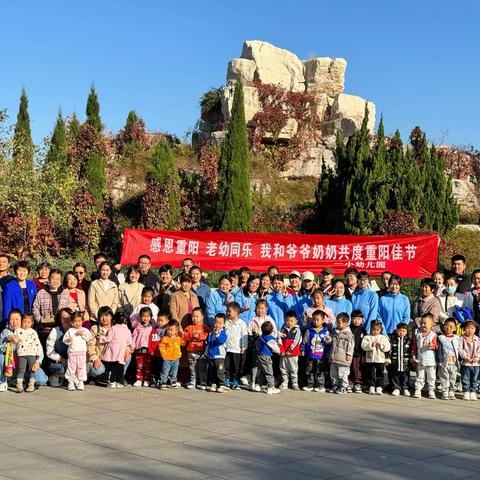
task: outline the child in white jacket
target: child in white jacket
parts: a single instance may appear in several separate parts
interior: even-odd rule
[[[382,395],[383,391],[385,359],[385,353],[389,352],[391,348],[390,342],[387,336],[382,335],[382,323],[379,321],[372,321],[370,335],[366,335],[362,340],[361,347],[366,353],[365,361],[365,365],[367,373],[367,382],[369,386],[369,394],[373,394]]]

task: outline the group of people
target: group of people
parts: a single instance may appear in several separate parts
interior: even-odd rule
[[[245,266],[221,276],[215,289],[210,286],[206,275],[192,258],[184,258],[178,276],[170,265],[162,265],[156,275],[148,255],[140,255],[137,265],[129,267],[124,276],[120,265],[111,266],[103,253],[94,256],[96,269],[88,281],[86,264],[77,263],[65,275],[45,262],[38,265],[35,278],[30,280],[30,263],[18,260],[10,273],[10,258],[0,254],[0,313],[3,323],[0,339],[0,392],[15,387],[18,392],[31,392],[48,382],[51,387],[66,386],[68,390],[84,390],[87,379],[115,388],[122,388],[127,381],[137,387],[179,388],[181,383],[187,388],[223,392],[244,387],[270,394],[286,389],[344,394],[351,392],[381,395],[386,389],[393,395],[411,396],[410,372],[415,372],[413,397],[420,397],[425,386],[429,398],[454,399],[460,377],[464,400],[476,400],[480,360],[480,340],[477,335],[480,321],[480,269],[467,274],[463,255],[452,256],[451,270],[442,269],[421,281],[419,296],[411,302],[402,292],[402,278],[391,272],[383,271],[378,284],[367,272],[348,267],[341,278],[335,278],[332,268],[323,268],[317,282],[314,273],[294,271],[284,276],[275,265],[259,276]]]

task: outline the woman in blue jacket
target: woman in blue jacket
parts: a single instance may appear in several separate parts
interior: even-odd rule
[[[388,293],[382,296],[379,301],[378,314],[378,319],[383,323],[383,333],[389,335],[393,334],[399,322],[400,323],[410,324],[410,303],[408,298],[400,292],[402,284],[402,278],[398,275],[392,275],[388,284],[390,293]]]
[[[231,283],[227,275],[221,276],[219,281],[218,288],[213,290],[210,295],[207,301],[206,310],[207,324],[211,327],[213,327],[215,316],[217,313],[221,313],[226,314],[226,310],[228,303],[234,301],[233,295],[230,293]]]
[[[17,308],[24,314],[32,314],[32,306],[37,293],[37,289],[34,282],[27,279],[30,272],[30,267],[27,261],[18,261],[14,266],[15,279],[12,280],[4,286],[3,295],[3,319],[4,323],[7,323],[9,314],[12,309]]]
[[[246,324],[248,326],[253,317],[256,315],[255,308],[256,310],[256,303],[258,299],[258,291],[260,284],[260,280],[256,275],[251,275],[248,279],[246,285],[237,292],[234,297],[234,301],[240,305],[241,310],[240,317]]]
[[[350,318],[353,307],[351,301],[345,297],[345,292],[346,288],[344,283],[341,279],[336,279],[332,284],[332,295],[328,298],[325,299],[325,304],[332,309],[332,311],[335,317],[340,313],[347,313]]]

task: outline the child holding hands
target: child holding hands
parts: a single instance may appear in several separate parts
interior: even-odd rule
[[[70,323],[70,327],[63,337],[63,343],[68,345],[68,357],[67,370],[64,377],[68,380],[68,385],[67,389],[70,391],[80,390],[84,390],[84,383],[87,379],[86,366],[86,360],[87,344],[92,338],[90,331],[82,326],[83,322],[83,314],[79,312],[73,312],[71,318]]]
[[[460,337],[459,344],[460,369],[464,394],[463,398],[464,400],[475,401],[477,400],[476,392],[477,382],[479,374],[480,356],[480,338],[475,335],[476,325],[473,321],[469,320],[464,323],[464,334]]]

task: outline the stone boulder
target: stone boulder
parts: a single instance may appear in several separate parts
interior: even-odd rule
[[[305,88],[304,69],[302,61],[294,54],[287,50],[276,47],[270,43],[259,41],[246,41],[243,46],[241,58],[251,60],[255,63],[254,80],[266,84],[270,84],[279,85],[288,90],[295,92],[304,92]]]
[[[343,92],[344,88],[346,66],[347,64],[346,60],[342,58],[319,57],[304,61],[304,72],[306,91],[315,95],[320,94],[325,94],[330,97],[334,97]]]
[[[235,82],[240,79],[245,86],[248,82],[254,82],[254,76],[256,68],[256,65],[254,61],[242,58],[236,58],[231,60],[228,64],[227,73],[227,83]]]
[[[369,114],[368,127],[373,133],[375,124],[375,106],[372,102],[368,102],[364,99],[360,97],[341,93],[335,99],[332,106],[331,117],[335,124],[336,128],[339,128],[344,137],[352,135],[355,131],[355,130],[360,128],[365,114],[365,104],[367,104]]]
[[[480,200],[477,186],[471,181],[460,179],[452,179],[452,186],[453,194],[460,206],[459,218],[461,223],[478,223],[480,216]]]
[[[259,98],[258,91],[255,87],[246,85],[243,87],[244,97],[245,119],[247,123],[252,119],[254,115],[262,109],[262,106]],[[223,89],[223,93],[221,99],[221,105],[222,113],[226,120],[230,119],[233,103],[234,89],[234,85],[229,84]]]

